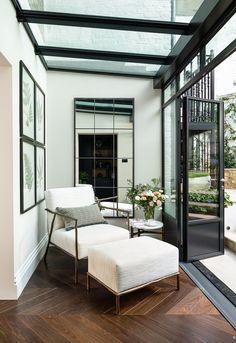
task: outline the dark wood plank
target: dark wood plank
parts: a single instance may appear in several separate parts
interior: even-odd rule
[[[94,281],[91,282],[91,292],[87,295],[86,288],[86,282],[87,260],[81,261],[80,266],[79,285],[75,287],[73,276],[73,259],[54,248],[50,248],[47,265],[41,262],[18,301],[0,301],[0,343],[22,342],[39,343],[43,342],[48,343],[86,342],[91,343],[128,343],[132,342],[139,343],[225,343],[236,342],[232,336],[236,335],[235,331],[198,288],[193,283],[185,273],[181,271],[180,282],[180,290],[176,292],[176,279],[172,278],[162,281],[121,297],[121,316],[115,315],[115,297],[98,283]]]

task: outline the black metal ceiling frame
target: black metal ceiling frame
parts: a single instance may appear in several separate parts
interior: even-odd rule
[[[211,70],[222,61],[222,54],[220,54],[220,58],[216,57],[207,67],[204,63],[205,54],[204,50],[206,45],[210,40],[224,25],[232,16],[236,11],[235,0],[217,0],[215,6],[204,21],[203,21],[192,38],[181,52],[176,57],[172,63],[168,68],[163,67],[159,70],[154,78],[153,84],[155,89],[160,88],[166,87],[172,82],[174,78],[178,77],[179,73],[183,70],[197,53],[200,52],[201,58],[201,64],[199,73],[195,76],[194,80],[198,80],[201,76],[205,74]],[[204,15],[204,12],[202,11],[199,16]],[[188,85],[184,85],[184,89],[187,88]],[[190,80],[189,84],[192,82]],[[232,54],[232,48],[231,51]]]
[[[65,13],[55,12],[42,11],[24,10],[23,9],[17,14],[17,18],[19,22],[24,22],[42,24],[57,25],[70,26],[105,29],[121,30],[145,32],[154,33],[175,34],[182,35],[192,35],[196,29],[195,25],[179,22],[157,21],[152,20],[136,19],[113,17],[103,16],[85,15]]]
[[[196,23],[192,24],[175,22],[157,21],[151,20],[135,19],[112,17],[86,15],[41,11],[25,10],[21,8],[18,0],[11,0],[15,8],[18,21],[22,22],[34,46],[36,54],[39,56],[46,69],[51,70],[55,69],[48,66],[43,56],[51,56],[77,58],[118,61],[124,61],[136,63],[170,65],[176,56],[149,55],[141,54],[120,52],[65,48],[55,47],[39,46],[30,28],[29,23],[85,27],[104,29],[120,30],[146,32],[170,34],[178,34],[188,36],[193,34],[197,27]],[[147,75],[129,74],[108,72],[105,74],[120,75],[124,75],[151,78]],[[77,70],[81,72],[88,72],[83,70]]]
[[[82,49],[68,48],[62,48],[46,46],[38,46],[38,44],[35,48],[35,52],[37,55],[63,57],[72,58],[93,59],[98,60],[121,61],[131,62],[136,63],[155,64],[159,64],[168,65],[172,63],[174,57],[159,56],[142,54],[138,54],[117,52],[103,51]]]
[[[36,54],[38,54],[46,69],[54,70],[54,68],[48,66],[43,56],[51,56],[77,58],[116,61],[124,61],[136,63],[155,64],[162,64],[161,68],[157,73],[154,79],[154,89],[168,83],[176,75],[186,62],[197,50],[209,36],[215,26],[219,24],[219,19],[223,19],[230,6],[235,6],[235,0],[212,0],[203,4],[200,9],[200,13],[190,24],[186,23],[171,22],[137,19],[98,16],[40,11],[27,10],[23,10],[17,0],[11,0],[16,10],[18,22],[22,22],[34,46]],[[123,30],[145,32],[150,32],[172,34],[181,34],[182,36],[168,56],[152,55],[119,52],[79,49],[39,46],[29,26],[29,23],[85,27],[104,29]],[[109,74],[129,75],[127,74],[107,72]],[[133,76],[141,77],[142,75],[134,74],[129,74]],[[89,72],[81,70],[77,70],[81,72]],[[204,20],[209,13],[207,20]],[[149,76],[143,75],[144,78]]]

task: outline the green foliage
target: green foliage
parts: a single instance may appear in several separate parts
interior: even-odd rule
[[[132,181],[130,180],[128,180],[128,184],[130,188],[128,190],[126,194],[127,199],[132,203],[135,203],[135,197],[140,193],[144,191],[152,190],[153,191],[158,191],[160,188],[160,178],[153,178],[152,180],[151,178],[151,183],[143,184],[138,184],[133,187],[132,185]]]
[[[79,174],[79,179],[81,183],[86,183],[88,181],[89,175],[86,171],[80,171]]]
[[[29,158],[27,154],[25,152],[23,156],[24,160],[24,177],[25,183],[29,191],[31,191],[33,183],[33,173],[31,163]]]
[[[236,140],[236,129],[235,131],[236,123],[236,98],[235,96],[233,97],[222,97],[220,100],[224,101],[225,105],[225,110],[224,131],[224,151],[225,159],[224,164],[225,168],[236,168],[236,148],[235,144]]]
[[[31,94],[30,85],[29,83],[24,81],[23,84],[23,97],[24,111],[24,115],[26,119],[25,123],[27,124],[25,125],[29,127],[33,120],[33,111],[31,101]]]
[[[204,177],[209,176],[209,173],[207,172],[190,171],[189,174],[189,178]]]
[[[206,192],[190,192],[189,195],[189,201],[201,203],[217,204],[218,202],[218,194],[215,192],[217,191],[210,190]],[[224,192],[224,207],[226,208],[233,205],[233,203],[230,198],[230,195],[226,192]]]

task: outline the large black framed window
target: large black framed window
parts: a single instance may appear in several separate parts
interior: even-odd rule
[[[127,189],[132,186],[134,177],[134,155],[133,151],[134,133],[134,103],[133,99],[92,99],[76,98],[75,101],[75,159],[75,175],[74,182],[75,186],[82,184],[91,184],[94,188],[95,194],[98,198],[117,197],[118,202],[127,203],[126,197]]]

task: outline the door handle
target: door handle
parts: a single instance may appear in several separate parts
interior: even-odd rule
[[[221,189],[224,189],[224,185],[225,179],[223,178],[220,179],[221,185]]]

